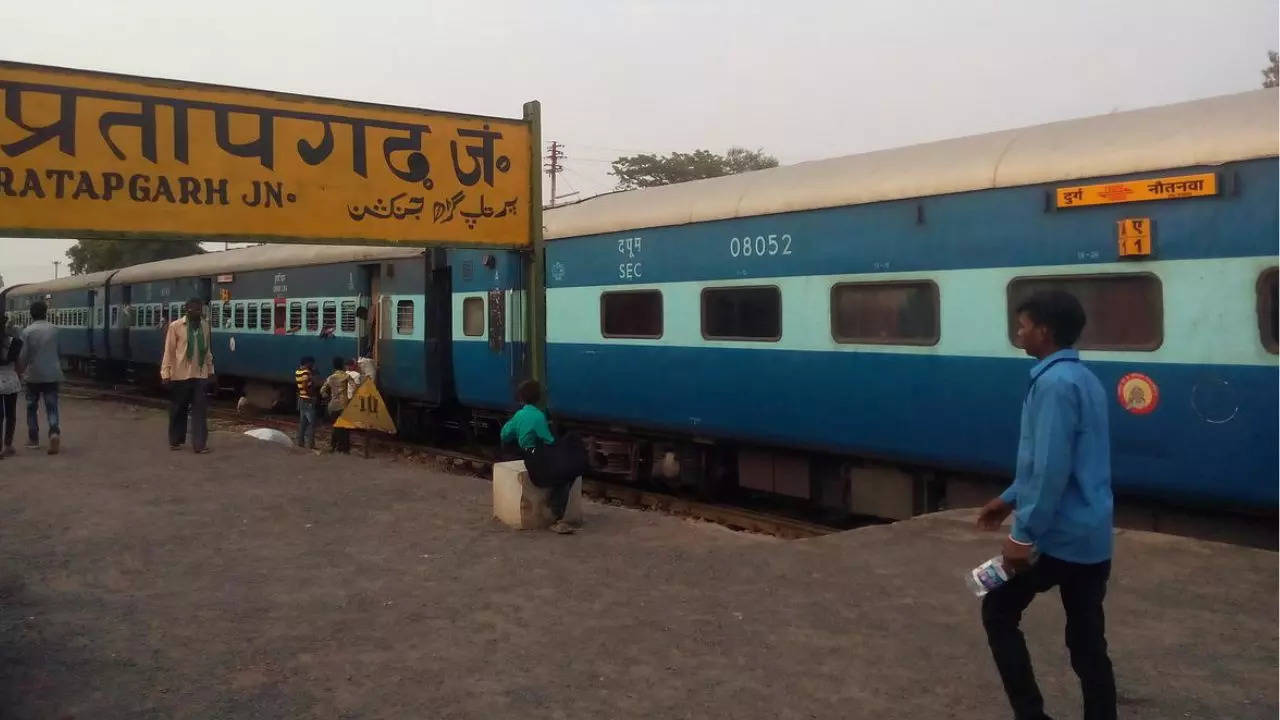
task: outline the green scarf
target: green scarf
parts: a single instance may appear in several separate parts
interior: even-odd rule
[[[204,336],[202,325],[192,325],[188,319],[187,326],[187,340],[186,357],[188,361],[196,362],[196,367],[202,367],[207,355],[207,349],[206,340]],[[196,360],[196,353],[198,353],[198,363]]]

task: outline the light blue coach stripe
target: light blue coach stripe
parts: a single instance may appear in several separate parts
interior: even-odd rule
[[[547,289],[549,343],[739,348],[757,350],[793,350],[1019,358],[1023,353],[1011,345],[1006,332],[1007,285],[1013,278],[1044,275],[1151,272],[1159,277],[1163,285],[1164,341],[1157,351],[1085,351],[1085,358],[1121,362],[1190,363],[1275,366],[1278,359],[1261,345],[1257,317],[1256,283],[1261,272],[1278,264],[1274,256],[1206,260],[1151,261],[1081,265],[910,272],[552,288]],[[902,279],[930,279],[939,285],[941,340],[934,346],[902,346],[836,343],[830,333],[830,294],[832,285],[842,282],[876,282]],[[782,339],[777,342],[708,341],[702,337],[700,322],[700,292],[703,287],[776,285],[782,292]],[[600,333],[600,294],[606,290],[660,289],[663,293],[664,333],[660,339],[605,339]]]

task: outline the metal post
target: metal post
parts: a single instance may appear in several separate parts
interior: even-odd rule
[[[529,213],[531,246],[526,261],[526,320],[527,334],[526,341],[531,378],[543,385],[543,404],[550,394],[546,382],[545,351],[546,326],[545,285],[546,275],[542,217],[542,156],[540,102],[531,101],[524,104],[524,120],[529,124],[531,156],[530,161],[530,209]]]
[[[552,141],[550,148],[550,163],[548,167],[548,173],[550,181],[550,205],[554,207],[556,200],[556,177],[559,171],[558,162],[558,145],[556,141]]]

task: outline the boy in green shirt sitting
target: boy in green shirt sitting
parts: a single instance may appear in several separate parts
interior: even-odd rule
[[[546,416],[537,405],[541,396],[541,388],[537,381],[530,380],[522,383],[517,390],[516,398],[523,405],[501,429],[501,440],[504,445],[518,444],[526,461],[526,468],[530,473],[530,479],[536,487],[550,488],[548,500],[550,508],[556,520],[550,529],[561,534],[574,533],[574,527],[563,521],[570,491],[576,478],[542,477],[534,471],[534,467],[544,467],[542,463],[532,462],[535,454],[554,444]]]

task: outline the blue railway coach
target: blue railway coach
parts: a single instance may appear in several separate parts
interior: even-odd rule
[[[30,306],[37,301],[44,301],[48,309],[47,320],[61,328],[59,335],[60,349],[70,365],[80,371],[91,372],[96,362],[105,357],[109,351],[101,332],[105,322],[104,306],[106,294],[106,285],[111,272],[100,272],[54,279],[38,283],[10,286],[0,291],[0,303],[10,320],[19,327],[25,327],[31,323]]]
[[[1079,296],[1090,320],[1078,346],[1110,391],[1115,487],[1131,495],[1274,512],[1277,504],[1277,233],[1277,92],[1267,90],[603,196],[546,211],[547,364],[550,408],[557,419],[582,430],[598,471],[671,484],[730,485],[801,499],[836,511],[899,517],[970,499],[975,485],[1012,472],[1020,404],[1032,362],[1013,343],[1013,307],[1035,289],[1059,286]],[[91,372],[128,370],[154,379],[162,350],[162,327],[191,295],[208,300],[218,375],[257,405],[271,405],[292,396],[292,372],[300,355],[349,357],[368,347],[377,363],[378,383],[408,436],[439,426],[490,431],[513,404],[511,391],[528,374],[524,260],[518,251],[263,245],[0,289],[0,302],[21,326],[34,299],[45,299],[63,332],[63,357]]]
[[[1114,395],[1111,416],[1115,486],[1123,493],[1274,510],[1277,500],[1277,94],[1267,90],[599,197],[548,212],[548,370],[553,414],[611,428],[592,433],[592,457],[603,470],[673,479],[722,475],[745,487],[796,496],[859,512],[902,517],[937,505],[957,477],[930,468],[1006,477],[1012,473],[1020,405],[1032,362],[1013,343],[1012,307],[1033,290],[1052,286],[1070,290],[1082,300],[1090,320],[1080,344],[1085,360]],[[1125,191],[1159,192],[1190,175],[1201,196],[1121,203]],[[1148,245],[1121,256],[1120,226],[1152,228]],[[885,469],[870,458],[915,470]]]

